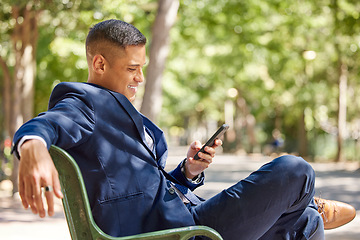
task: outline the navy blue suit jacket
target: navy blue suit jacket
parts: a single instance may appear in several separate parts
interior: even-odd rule
[[[14,143],[15,149],[18,142],[24,135],[36,135],[41,137],[46,141],[48,148],[52,143],[68,151],[78,163],[84,178],[94,219],[101,229],[112,236],[123,236],[152,231],[184,226],[195,225],[194,219],[186,206],[173,190],[171,182],[167,180],[160,168],[164,168],[167,155],[167,145],[162,131],[154,124],[135,109],[125,96],[93,84],[83,83],[61,83],[54,88],[49,103],[49,110],[23,125],[14,136]],[[194,184],[186,180],[179,166],[169,173],[179,183],[192,191],[201,184]],[[153,152],[147,145],[145,141],[144,125],[152,132],[155,146]]]

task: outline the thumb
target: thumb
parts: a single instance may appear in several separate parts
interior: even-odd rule
[[[197,151],[201,149],[202,146],[200,141],[196,140],[198,141],[194,141],[191,145],[191,146],[194,150],[198,150]]]

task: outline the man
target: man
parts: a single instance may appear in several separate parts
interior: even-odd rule
[[[14,136],[14,149],[20,158],[19,175],[19,190],[24,208],[30,207],[34,213],[44,217],[45,211],[41,196],[41,188],[45,188],[45,194],[49,215],[53,215],[53,196],[62,197],[58,176],[47,149],[54,144],[68,151],[78,163],[84,178],[94,219],[102,230],[113,236],[123,236],[164,229],[193,225],[206,225],[214,228],[226,239],[324,239],[323,221],[314,202],[314,171],[303,159],[292,156],[280,157],[267,164],[243,180],[208,200],[200,199],[191,192],[204,183],[204,170],[211,164],[216,148],[223,143],[218,138],[213,147],[206,147],[206,153],[200,154],[200,161],[192,158],[202,145],[197,141],[190,145],[186,158],[172,171],[168,173],[163,170],[167,155],[167,147],[162,131],[149,120],[138,112],[131,103],[135,98],[138,86],[144,81],[142,69],[145,63],[145,49],[146,39],[133,25],[117,20],[108,20],[97,24],[91,29],[86,41],[86,51],[89,70],[88,83],[62,83],[56,86],[50,98],[48,111],[31,120],[22,126]],[[326,219],[325,226],[337,227],[351,220],[355,215],[355,210],[350,206],[342,203],[323,200],[318,205],[325,209]]]

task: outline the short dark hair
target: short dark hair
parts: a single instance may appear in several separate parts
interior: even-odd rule
[[[123,21],[114,19],[109,19],[111,20],[106,20],[98,23],[91,28],[88,34],[86,41],[86,46],[88,46],[92,43],[97,42],[107,41],[120,47],[125,48],[126,46],[130,46],[145,45],[146,43],[146,38],[137,28],[130,24]]]

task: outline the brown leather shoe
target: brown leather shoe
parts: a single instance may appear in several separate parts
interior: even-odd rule
[[[339,227],[351,221],[355,218],[356,214],[356,212],[355,208],[348,204],[341,202],[314,197],[315,202],[318,207],[318,211],[322,217],[324,222],[324,228],[325,230],[332,229]]]

